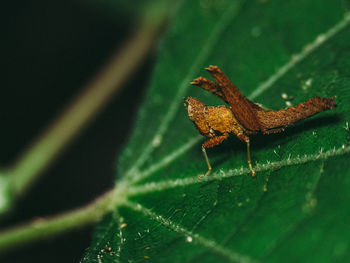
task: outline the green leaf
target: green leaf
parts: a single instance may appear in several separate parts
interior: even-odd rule
[[[350,230],[348,226],[350,219],[350,172],[349,168],[350,136],[350,16],[347,10],[348,1],[321,0],[267,1],[209,1],[186,1],[172,22],[160,46],[152,84],[141,110],[133,135],[118,163],[118,175],[115,199],[122,195],[125,199],[96,228],[93,243],[83,258],[83,262],[208,262],[346,262],[350,260]],[[256,179],[250,176],[246,158],[246,146],[234,136],[222,144],[207,151],[213,167],[213,173],[199,182],[198,176],[207,170],[200,148],[203,138],[197,134],[182,105],[182,98],[189,95],[198,98],[209,105],[223,104],[215,96],[199,88],[190,86],[189,82],[196,77],[209,75],[202,69],[210,64],[219,66],[248,98],[271,109],[279,109],[291,104],[295,105],[315,96],[329,97],[336,96],[337,108],[299,122],[281,134],[256,136],[251,138],[252,159],[257,173]]]

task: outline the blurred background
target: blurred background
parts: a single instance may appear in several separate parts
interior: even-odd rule
[[[1,74],[2,78],[0,112],[1,123],[0,136],[0,167],[8,167],[30,143],[64,108],[101,68],[115,51],[126,41],[137,25],[137,21],[144,11],[144,7],[148,1],[100,1],[96,2],[76,0],[66,1],[7,1],[2,4],[0,17],[2,30],[1,53]],[[17,203],[10,215],[0,222],[1,229],[38,218],[59,213],[88,203],[113,186],[115,177],[116,158],[127,141],[140,104],[152,72],[153,56],[151,51],[148,56],[133,74],[114,98],[90,124],[74,140],[63,153]],[[93,227],[88,227],[41,242],[24,246],[0,256],[0,262],[78,262],[91,241]]]

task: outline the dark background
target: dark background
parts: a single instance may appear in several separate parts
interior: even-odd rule
[[[7,167],[15,160],[23,149],[45,128],[102,66],[119,46],[124,42],[133,30],[140,13],[122,2],[115,4],[115,10],[104,6],[95,6],[92,2],[74,1],[8,1],[2,5],[0,13],[2,38],[0,46],[1,58],[1,75],[0,118],[1,122],[0,137],[0,167]],[[137,114],[137,110],[147,87],[152,66],[152,54],[148,58],[112,101],[73,142],[56,162],[47,170],[26,195],[20,199],[10,216],[0,222],[0,229],[40,217],[56,214],[88,203],[113,186],[114,182],[117,157],[128,139]],[[0,256],[0,262],[78,262],[91,241],[93,226],[91,226],[33,244],[22,246]]]

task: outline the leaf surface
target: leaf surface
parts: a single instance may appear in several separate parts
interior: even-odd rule
[[[87,262],[208,262],[341,262],[349,261],[350,221],[349,195],[350,179],[349,161],[350,141],[350,16],[347,8],[349,1],[320,0],[306,1],[186,1],[178,12],[160,45],[153,80],[148,94],[141,108],[134,132],[118,163],[118,177],[115,189],[123,185],[125,201],[115,207],[115,212],[109,215],[97,226],[92,244],[82,261]],[[256,178],[251,178],[246,159],[246,146],[233,136],[221,145],[207,151],[213,167],[214,173],[200,181],[196,178],[207,169],[199,146],[204,141],[188,118],[181,101],[184,96],[197,97],[208,105],[223,104],[214,96],[188,83],[197,76],[209,77],[203,68],[211,64],[219,66],[248,98],[269,108],[278,109],[297,104],[315,96],[327,97],[336,96],[337,108],[302,121],[280,134],[251,137],[252,158],[257,174]],[[105,249],[106,244],[112,251]]]

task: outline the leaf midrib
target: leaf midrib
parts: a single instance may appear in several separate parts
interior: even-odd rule
[[[222,170],[215,172],[211,175],[198,180],[198,176],[194,176],[173,180],[167,180],[163,181],[153,182],[146,183],[142,185],[137,185],[128,187],[127,194],[129,197],[133,196],[142,195],[148,193],[164,191],[173,188],[178,187],[182,187],[190,185],[220,180],[232,177],[241,176],[245,176],[250,174],[250,170],[243,166],[240,168],[233,169],[226,172]],[[263,172],[278,169],[285,167],[298,165],[321,160],[326,160],[332,157],[344,155],[350,153],[350,146],[343,145],[342,147],[323,152],[321,150],[317,153],[301,156],[298,155],[297,157],[275,162],[269,162],[265,164],[257,164],[254,169],[258,172]]]

